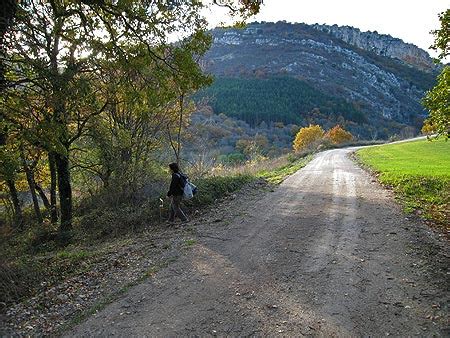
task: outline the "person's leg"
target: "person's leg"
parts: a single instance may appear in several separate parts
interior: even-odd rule
[[[187,221],[188,220],[184,212],[182,211],[181,206],[182,196],[175,196],[174,195],[173,200],[174,211],[176,215],[177,216],[183,221]]]
[[[168,220],[169,222],[173,222],[175,217],[175,211],[174,202],[174,198],[172,195],[169,208],[169,218]]]

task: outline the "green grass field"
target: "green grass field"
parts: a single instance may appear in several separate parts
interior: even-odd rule
[[[432,141],[422,140],[366,148],[357,151],[357,156],[362,163],[379,174],[380,183],[393,187],[408,213],[415,211],[420,214],[426,219],[433,220],[435,224],[448,234],[449,229],[450,205],[450,142],[442,139]]]

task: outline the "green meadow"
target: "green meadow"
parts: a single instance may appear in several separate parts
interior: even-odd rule
[[[405,208],[406,212],[416,212],[448,234],[449,228],[450,206],[449,202],[450,196],[450,142],[442,138],[432,141],[422,140],[371,147],[358,150],[356,154],[359,160],[373,171],[379,174],[378,178],[382,184],[392,187]]]

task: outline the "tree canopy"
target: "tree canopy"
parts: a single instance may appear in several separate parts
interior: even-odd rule
[[[317,125],[311,125],[300,129],[296,135],[293,145],[294,150],[297,151],[305,150],[315,145],[318,145],[323,138],[325,133],[321,126]]]
[[[445,65],[437,79],[437,84],[431,90],[427,92],[423,100],[423,104],[429,110],[429,116],[424,122],[424,128],[427,132],[432,131],[438,135],[443,135],[447,140],[450,133],[450,67]],[[439,51],[438,60],[442,60],[449,56],[450,26],[450,11],[449,9],[439,15],[441,26],[441,28],[432,32],[435,37],[435,43],[430,47],[438,51]]]
[[[332,128],[326,132],[325,137],[329,139],[333,144],[339,144],[351,141],[353,138],[352,134],[344,129],[339,125],[337,125]]]
[[[141,158],[146,159],[145,150],[153,149],[164,139],[163,134],[181,119],[177,117],[186,103],[179,100],[210,82],[210,78],[203,73],[197,61],[209,48],[212,39],[206,34],[207,21],[201,14],[205,6],[226,6],[236,21],[242,20],[259,10],[259,2],[241,2],[236,8],[231,1],[210,2],[200,1],[87,1],[31,0],[15,3],[8,25],[2,26],[2,95],[0,99],[0,119],[3,142],[0,146],[3,153],[25,148],[45,152],[51,181],[51,205],[56,208],[56,187],[59,195],[61,231],[70,230],[72,217],[72,188],[71,169],[77,166],[103,174],[103,180],[117,172],[130,172],[129,166]],[[14,192],[14,175],[11,171],[18,164],[13,155],[0,163],[4,167],[0,170],[9,181],[9,191]],[[33,152],[25,151],[22,157]],[[24,157],[22,163],[27,163]]]

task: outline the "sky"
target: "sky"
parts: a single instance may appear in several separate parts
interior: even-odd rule
[[[436,56],[436,52],[428,48],[435,41],[429,31],[440,28],[438,14],[450,8],[450,0],[263,0],[263,5],[258,15],[248,21],[270,21],[274,22],[284,20],[288,22],[303,22],[309,24],[332,24],[353,26],[363,31],[376,31],[382,34],[388,34],[394,37],[399,38],[408,43],[412,43],[429,52],[431,56]],[[215,8],[213,13],[206,14],[212,28],[222,22],[227,22],[225,12]]]

